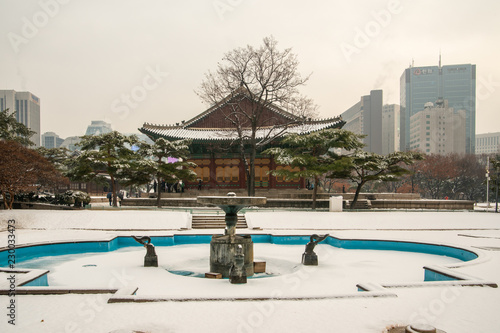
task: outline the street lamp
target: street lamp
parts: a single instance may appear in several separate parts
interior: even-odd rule
[[[498,190],[499,184],[499,180],[500,172],[499,167],[497,164],[496,171],[497,175],[496,176],[496,205],[495,212],[499,213],[498,212],[498,196],[499,188]]]
[[[490,207],[489,196],[489,179],[490,181],[489,172],[489,155],[487,158],[486,170],[486,174],[487,188],[486,198],[487,204],[487,209],[491,208]]]

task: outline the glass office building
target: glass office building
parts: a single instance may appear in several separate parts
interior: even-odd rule
[[[456,113],[461,110],[465,110],[465,141],[466,153],[475,153],[475,147],[476,87],[476,65],[468,64],[455,65],[416,67],[408,67],[403,73],[400,79],[400,99],[401,109],[400,144],[401,150],[410,150],[410,117],[418,112],[424,110],[425,103],[430,102],[434,103],[439,100],[447,100],[449,107],[454,109]]]

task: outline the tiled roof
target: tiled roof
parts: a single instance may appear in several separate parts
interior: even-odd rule
[[[241,100],[243,98],[255,101],[244,88],[239,88],[234,91],[229,95],[225,98],[205,111],[199,114],[191,119],[186,121],[183,125],[185,127],[195,126],[199,121],[220,109],[226,105],[238,100],[238,104]],[[276,113],[290,120],[297,120],[300,118],[295,115],[273,104],[267,104],[266,107]]]
[[[188,127],[184,124],[174,126],[156,125],[146,123],[139,129],[142,133],[156,137],[162,137],[175,140],[180,139],[190,139],[196,141],[225,141],[237,139],[237,134],[235,130],[223,129],[213,129]],[[310,120],[303,124],[291,126],[287,128],[283,126],[262,128],[258,129],[256,135],[256,139],[261,139],[268,135],[271,130],[277,133],[284,130],[283,134],[293,133],[302,134],[306,134],[317,131],[330,128],[341,128],[345,122],[339,117],[321,120]],[[246,131],[250,135],[250,130]]]

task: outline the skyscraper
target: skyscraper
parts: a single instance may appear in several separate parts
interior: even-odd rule
[[[342,119],[347,122],[342,128],[357,134],[367,135],[362,141],[365,145],[364,150],[369,152],[373,152],[379,154],[383,154],[383,145],[382,132],[383,122],[382,118],[383,90],[370,90],[370,95],[362,96],[359,102],[355,104],[343,113],[341,115]]]
[[[91,121],[91,125],[88,126],[85,135],[98,135],[108,133],[113,131],[110,124],[103,121],[97,120],[99,121]]]
[[[40,145],[40,101],[38,97],[29,92],[17,92],[13,90],[0,90],[0,111],[2,112],[8,108],[10,112],[14,111],[18,122],[23,124],[36,133],[30,138],[38,148]]]
[[[383,106],[382,121],[382,154],[386,155],[387,154],[400,150],[400,106],[396,104],[387,104]]]
[[[466,153],[475,153],[475,147],[476,85],[476,65],[468,64],[441,66],[441,60],[438,66],[415,67],[411,66],[403,71],[400,80],[400,104],[402,109],[401,116],[400,136],[401,140],[400,146],[401,150],[410,150],[410,118],[418,112],[424,109],[426,103],[430,102],[434,103],[439,100],[447,100],[450,107],[457,113],[462,110],[465,111],[465,148]]]

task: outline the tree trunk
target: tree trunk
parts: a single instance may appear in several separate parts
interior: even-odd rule
[[[157,184],[157,195],[156,206],[159,208],[161,208],[161,184],[159,176],[156,180]]]
[[[117,202],[116,185],[115,180],[113,176],[111,175],[110,174],[112,189],[112,195],[113,207],[117,207]]]
[[[359,194],[364,183],[358,183],[356,190],[355,195],[351,204],[351,209],[355,209],[354,208],[358,200]]]
[[[4,201],[4,207],[7,209],[12,210],[13,208],[14,197],[14,193],[13,192],[9,190],[9,191],[3,193]],[[8,200],[6,195],[6,194],[8,194]]]
[[[1,193],[2,193],[4,208],[6,210],[10,209],[9,208],[7,201],[6,194],[3,190]]]
[[[319,178],[320,177],[316,176],[314,178],[314,186],[312,196],[312,209],[315,210],[316,208],[317,195],[318,183]]]

